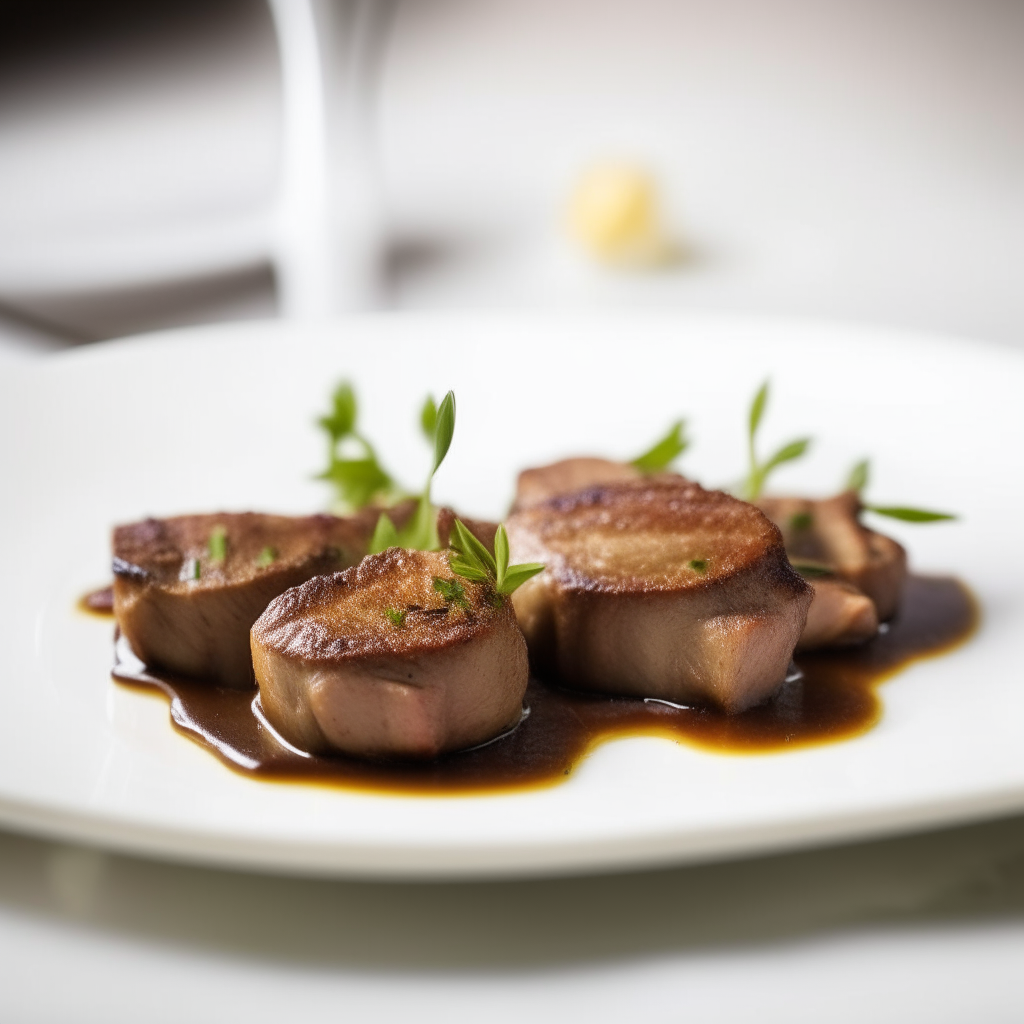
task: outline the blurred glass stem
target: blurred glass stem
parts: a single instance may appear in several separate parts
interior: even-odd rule
[[[279,42],[282,89],[283,127],[280,199],[276,213],[276,241],[274,257],[282,315],[289,318],[316,319],[373,305],[378,291],[382,235],[373,125],[379,68],[395,0],[268,0]]]

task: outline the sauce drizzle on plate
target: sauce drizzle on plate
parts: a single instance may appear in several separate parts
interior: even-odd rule
[[[516,729],[487,745],[425,763],[374,763],[343,757],[310,756],[279,741],[260,714],[256,691],[239,691],[149,671],[120,640],[113,676],[121,684],[162,693],[169,699],[174,726],[240,772],[266,781],[300,782],[386,792],[437,795],[504,791],[552,785],[564,780],[591,749],[601,742],[622,736],[656,735],[719,753],[762,754],[851,738],[869,730],[882,716],[877,686],[916,659],[938,655],[964,642],[974,632],[979,618],[977,604],[965,586],[951,577],[909,577],[900,613],[871,641],[862,647],[800,654],[795,660],[799,670],[770,701],[734,717],[706,708],[675,707],[662,702],[582,694],[557,688],[557,680],[531,680],[525,702],[530,712]],[[86,598],[82,600],[86,610],[101,611]]]

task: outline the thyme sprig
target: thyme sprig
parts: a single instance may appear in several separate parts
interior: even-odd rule
[[[802,438],[791,441],[781,447],[769,458],[763,462],[758,459],[756,448],[756,436],[764,414],[769,395],[769,381],[766,380],[755,395],[748,414],[748,450],[749,472],[741,487],[741,492],[744,499],[753,503],[760,497],[768,477],[779,466],[803,456],[811,443],[812,438]]]
[[[493,555],[487,548],[460,520],[455,519],[449,544],[452,550],[449,561],[452,571],[468,580],[488,585],[497,595],[509,595],[529,579],[545,569],[543,563],[524,563],[509,565],[509,543],[504,525],[499,525],[495,537]]]
[[[904,506],[880,506],[867,504],[862,500],[862,508],[877,515],[911,523],[926,523],[954,520],[958,517],[953,514]],[[846,489],[855,491],[860,496],[869,483],[870,471],[869,461],[865,459],[857,463],[851,470],[846,481]]]

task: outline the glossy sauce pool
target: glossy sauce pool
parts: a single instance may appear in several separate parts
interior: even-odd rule
[[[589,751],[601,742],[621,736],[657,735],[722,754],[762,754],[850,738],[871,729],[882,713],[876,686],[913,661],[945,652],[968,638],[978,622],[977,605],[968,590],[953,578],[911,577],[899,615],[875,639],[860,648],[798,655],[796,662],[802,676],[786,683],[769,702],[733,717],[705,708],[680,708],[660,702],[586,695],[559,689],[556,681],[531,680],[525,701],[530,713],[513,732],[485,746],[425,763],[375,763],[342,757],[309,756],[280,742],[262,718],[254,691],[233,690],[147,671],[121,643],[113,677],[123,685],[161,692],[169,699],[174,726],[239,772],[267,781],[316,783],[369,790],[440,795],[546,786],[563,780]],[[83,600],[82,609],[102,614],[105,599],[91,595]]]

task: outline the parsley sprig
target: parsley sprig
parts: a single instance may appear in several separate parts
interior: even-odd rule
[[[509,566],[509,543],[504,525],[499,525],[495,537],[493,555],[487,548],[460,520],[455,519],[449,544],[452,550],[449,561],[452,572],[471,581],[488,585],[498,595],[509,595],[529,579],[543,570],[545,566],[541,563],[523,563]]]
[[[336,493],[333,509],[342,515],[375,503],[383,504],[392,502],[403,495],[403,491],[381,464],[371,443],[357,428],[358,406],[354,390],[350,382],[344,381],[338,385],[333,395],[331,412],[317,421],[329,437],[328,466],[317,478],[329,481],[334,485]],[[343,454],[343,446],[356,449],[352,455]]]
[[[952,514],[903,506],[880,506],[867,504],[862,502],[862,508],[878,515],[909,523],[927,523],[953,520],[958,518]],[[860,496],[868,484],[870,472],[869,460],[865,459],[857,463],[852,469],[846,481],[846,489],[855,491]]]
[[[421,420],[424,431],[433,441],[433,461],[425,486],[418,499],[416,509],[408,524],[399,531],[387,513],[382,513],[378,519],[369,548],[369,554],[379,553],[390,547],[398,547],[420,550],[437,550],[440,546],[437,525],[437,508],[431,503],[431,488],[433,478],[448,453],[454,433],[456,412],[454,392],[449,391],[430,417],[428,426],[427,409],[433,407],[433,400],[428,398]]]
[[[678,420],[670,428],[667,434],[653,445],[650,449],[631,461],[631,465],[645,474],[653,474],[666,469],[689,447],[689,440],[685,434],[686,420]]]
[[[750,408],[748,418],[748,446],[749,472],[741,487],[741,492],[744,499],[753,503],[760,497],[768,477],[777,467],[803,456],[811,443],[812,438],[802,438],[789,442],[781,447],[769,458],[763,462],[758,459],[756,448],[756,436],[765,411],[769,395],[769,381],[766,380],[755,395]]]

